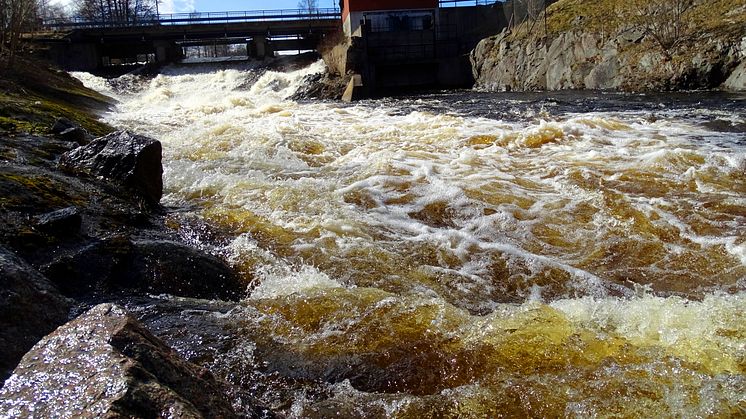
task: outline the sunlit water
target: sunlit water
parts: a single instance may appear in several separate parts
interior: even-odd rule
[[[257,397],[293,417],[489,417],[504,416],[722,417],[746,415],[746,115],[744,98],[703,95],[660,96],[605,94],[507,95],[460,92],[356,104],[289,101],[307,75],[324,70],[321,62],[297,73],[256,75],[251,69],[171,68],[149,81],[126,76],[112,82],[77,73],[86,84],[122,101],[106,118],[109,123],[157,138],[164,143],[165,205],[179,209],[171,223],[197,244],[221,253],[245,276],[248,292],[241,306],[226,313],[247,339],[217,362],[253,363],[271,380]],[[284,378],[300,380],[290,400],[273,400],[272,384]],[[322,383],[325,395],[311,394]],[[212,225],[210,235],[198,226]]]

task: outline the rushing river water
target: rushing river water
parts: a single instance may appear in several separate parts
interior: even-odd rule
[[[245,276],[249,290],[242,304],[220,315],[247,338],[214,361],[218,370],[251,363],[257,398],[293,417],[495,417],[499,416],[722,417],[746,415],[746,97],[700,94],[657,96],[612,94],[499,94],[456,92],[348,104],[289,100],[306,75],[324,70],[320,62],[304,70],[286,74],[200,67],[172,67],[153,79],[141,80],[131,76],[109,81],[78,73],[87,85],[121,101],[106,121],[157,138],[164,143],[165,205],[178,208],[171,223],[194,243],[222,254]]]

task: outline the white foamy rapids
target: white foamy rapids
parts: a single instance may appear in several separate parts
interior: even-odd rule
[[[344,287],[338,282],[331,279],[325,274],[310,266],[303,266],[300,271],[295,271],[287,267],[280,267],[276,266],[270,267],[266,266],[258,269],[257,273],[260,285],[252,292],[252,299],[275,298],[295,294],[301,294],[313,290],[323,290]]]
[[[735,295],[709,295],[702,301],[690,301],[674,297],[666,298],[655,297],[648,294],[630,299],[594,299],[590,297],[579,299],[554,301],[551,306],[565,314],[576,326],[602,335],[615,334],[622,336],[638,347],[656,346],[664,348],[671,354],[691,362],[711,363],[710,367],[719,370],[738,372],[746,354],[743,342],[737,338],[745,332],[743,317],[746,313],[746,294],[740,293]],[[718,357],[711,356],[717,353],[722,355]]]
[[[261,326],[254,332],[262,336],[269,330],[293,353],[303,353],[322,364],[326,371],[351,368],[350,359],[373,357],[383,367],[391,359],[403,358],[408,362],[394,362],[384,374],[386,380],[403,372],[425,379],[441,373],[449,379],[462,373],[471,378],[458,385],[432,391],[427,397],[416,396],[417,392],[369,392],[360,389],[360,375],[353,375],[358,383],[339,382],[328,388],[342,417],[368,417],[373,407],[376,417],[431,417],[439,414],[416,414],[410,409],[418,405],[427,412],[435,401],[457,406],[472,404],[478,411],[460,409],[444,417],[492,417],[487,413],[514,408],[500,404],[507,390],[539,389],[536,402],[561,412],[566,409],[582,416],[603,416],[612,413],[636,411],[644,416],[708,416],[742,400],[744,349],[743,345],[745,294],[707,296],[703,301],[656,297],[642,292],[633,298],[586,298],[558,300],[547,306],[538,302],[501,306],[488,316],[472,316],[435,299],[393,296],[368,289],[347,290],[337,287],[323,294],[318,287],[286,300],[254,301],[257,305],[234,313],[236,323],[256,318]],[[303,399],[294,404],[292,417],[307,417],[314,401]],[[323,348],[322,357],[313,358],[319,348]],[[335,361],[329,354],[346,354]],[[547,396],[561,395],[559,401]],[[400,347],[412,349],[402,354]]]
[[[116,94],[111,87],[111,84],[104,78],[96,76],[86,72],[71,72],[70,74],[74,77],[78,79],[83,83],[85,87],[94,90],[112,97],[116,98]]]
[[[403,115],[394,108],[374,105],[343,106],[331,103],[298,103],[287,100],[308,75],[324,71],[320,61],[305,70],[288,73],[267,72],[257,79],[252,70],[220,70],[189,73],[182,69],[169,69],[135,92],[114,95],[122,102],[106,121],[158,138],[165,144],[165,204],[198,203],[213,212],[215,223],[242,210],[291,236],[286,243],[297,266],[310,256],[331,281],[381,286],[387,274],[370,274],[368,266],[387,253],[389,263],[405,266],[391,271],[405,277],[423,270],[457,278],[456,284],[418,283],[408,289],[455,293],[449,299],[484,299],[482,306],[504,292],[525,299],[551,299],[573,295],[629,294],[628,281],[653,284],[653,288],[677,293],[743,286],[746,227],[742,215],[746,185],[744,147],[721,147],[701,140],[713,134],[706,129],[676,120],[647,121],[636,115],[598,113],[516,123],[415,111]],[[106,92],[99,79],[78,75],[88,84]],[[251,251],[236,249],[237,257]]]
[[[172,66],[164,68],[161,74],[149,80],[134,75],[126,75],[114,80],[108,80],[85,73],[72,73],[88,87],[113,97],[121,102],[116,111],[108,115],[106,120],[112,124],[155,136],[165,141],[172,135],[178,135],[194,127],[198,123],[205,128],[230,124],[236,118],[244,117],[246,113],[260,115],[282,106],[281,102],[296,92],[308,75],[319,73],[326,70],[322,60],[307,68],[289,73],[267,72],[252,85],[258,70],[250,69],[222,69],[217,65],[213,66],[205,65],[194,68],[187,66]]]
[[[225,316],[247,334],[248,350],[239,345],[219,362],[260,369],[252,379],[273,376],[256,387],[271,399],[287,393],[281,379],[292,377],[293,396],[281,403],[290,417],[333,415],[391,417],[491,417],[504,410],[508,416],[732,416],[743,399],[744,317],[746,278],[746,147],[741,139],[673,115],[652,122],[638,111],[552,115],[551,111],[523,109],[520,102],[504,105],[527,118],[511,122],[428,111],[428,99],[388,105],[373,101],[349,105],[322,102],[298,103],[289,99],[309,75],[324,70],[320,62],[292,73],[258,72],[252,68],[199,70],[172,67],[151,80],[128,76],[112,82],[78,74],[85,83],[121,101],[106,121],[160,139],[164,146],[164,204],[190,208],[228,237],[222,253],[247,280],[248,298]],[[318,402],[319,393],[300,383],[324,383],[333,403]]]
[[[282,101],[293,95],[302,85],[302,83],[307,76],[324,72],[325,68],[323,61],[317,61],[316,63],[304,69],[288,73],[269,71],[262,75],[252,87],[250,92],[253,96],[262,98],[264,102]]]

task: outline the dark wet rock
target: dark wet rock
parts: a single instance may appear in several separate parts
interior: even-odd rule
[[[36,222],[35,229],[54,236],[72,236],[79,233],[81,228],[82,220],[79,209],[75,207],[68,207],[62,209],[41,215],[36,218]]]
[[[22,360],[0,392],[0,416],[8,417],[199,417],[222,418],[238,417],[224,392],[223,385],[207,370],[185,361],[120,307],[103,303],[62,327],[39,342]]]
[[[66,130],[59,134],[59,136],[62,140],[79,143],[80,144],[86,144],[90,141],[91,137],[83,128],[78,127],[74,127]]]
[[[235,300],[243,296],[245,288],[241,283],[234,271],[221,260],[191,247],[172,241],[156,240],[135,241],[135,256],[134,264],[135,270],[142,273],[144,281],[161,292],[176,295],[197,298],[205,298],[231,300]]]
[[[65,151],[58,140],[41,138],[0,138],[0,144],[16,150],[17,158],[0,166],[0,243],[16,252],[31,265],[47,274],[66,296],[78,296],[113,291],[131,293],[165,293],[202,298],[238,299],[244,290],[236,275],[219,259],[177,242],[179,234],[165,226],[164,218],[134,194],[130,194],[114,183],[95,177],[74,175],[57,170],[54,161]],[[46,152],[43,146],[49,144],[53,146]]]
[[[47,167],[27,164],[8,163],[0,166],[0,243],[13,250],[38,269],[72,248],[81,248],[98,239],[116,234],[134,234],[144,230],[153,231],[163,237],[174,237],[164,226],[159,215],[149,211],[149,206],[143,205],[140,198],[124,192],[121,188],[103,180],[87,177],[71,176]],[[65,211],[60,214],[56,212],[69,207],[77,208],[81,221],[78,229],[78,217]]]
[[[311,99],[332,100],[339,100],[342,96],[350,80],[349,76],[343,77],[326,72],[324,73],[307,75],[301,87],[291,96],[291,100],[307,100]]]
[[[36,166],[39,167],[55,167],[57,158],[63,153],[78,147],[77,144],[50,137],[49,138],[30,134],[17,134],[12,137],[0,134],[0,161],[7,163],[16,163]]]
[[[238,307],[239,303],[226,301],[162,296],[141,296],[125,297],[114,301],[124,307],[158,337],[189,361],[202,366],[214,366],[222,356],[228,353],[239,344],[235,326],[230,323],[235,319],[227,314]]]
[[[247,415],[269,418],[277,416],[272,411],[288,411],[300,393],[307,400],[325,399],[331,396],[325,383],[317,380],[299,380],[272,372],[273,367],[263,362],[258,362],[255,353],[255,344],[258,340],[271,338],[260,333],[256,336],[246,330],[242,321],[243,315],[249,308],[233,302],[166,297],[130,297],[117,301],[158,337],[175,350],[188,361],[207,368],[216,376],[230,385],[226,390],[238,411]],[[288,362],[296,363],[297,357]]]
[[[54,124],[50,131],[63,141],[74,142],[81,144],[86,144],[93,138],[84,128],[72,121],[66,118],[58,118]]]
[[[50,131],[54,134],[60,134],[67,130],[80,127],[79,125],[67,118],[58,118],[55,122]]]
[[[64,154],[60,160],[60,166],[65,169],[102,177],[106,179],[134,189],[142,195],[149,203],[156,204],[160,201],[163,190],[162,176],[163,170],[161,161],[162,153],[161,143],[156,140],[124,131],[118,131],[95,140],[86,146],[81,147]]]
[[[87,194],[78,182],[70,182],[65,178],[53,172],[26,165],[21,166],[3,165],[0,169],[0,190],[3,206],[2,210],[23,212],[27,214],[37,215],[70,206],[84,205]]]
[[[136,286],[134,279],[135,273],[130,270],[134,253],[132,243],[126,236],[113,236],[61,254],[50,263],[40,269],[66,296],[77,297],[95,293],[102,293],[109,292],[119,289],[124,285],[133,290]]]
[[[175,241],[155,239],[133,241],[123,236],[114,236],[94,243],[79,250],[62,255],[44,267],[43,271],[62,291],[65,295],[74,296],[107,293],[119,291],[127,293],[162,293],[185,297],[231,300],[236,300],[241,297],[245,288],[234,272],[222,260]]]
[[[8,376],[21,358],[37,341],[67,320],[71,302],[59,294],[50,281],[7,249],[0,247],[0,382]]]

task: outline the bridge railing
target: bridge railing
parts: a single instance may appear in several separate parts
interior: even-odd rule
[[[47,19],[42,22],[42,26],[47,29],[105,28],[139,27],[144,26],[171,25],[206,24],[278,21],[311,20],[337,20],[341,18],[339,9],[325,8],[311,11],[298,9],[218,12],[200,12],[167,14],[124,21],[112,21],[94,20],[78,17],[63,19]]]
[[[497,3],[503,2],[506,0],[439,0],[439,7],[457,7],[478,6],[491,5]]]

